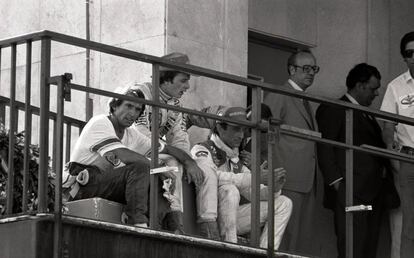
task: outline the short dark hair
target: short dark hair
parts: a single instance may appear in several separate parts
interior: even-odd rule
[[[217,126],[219,125],[225,130],[227,130],[227,125],[229,124],[225,123],[216,123],[216,124],[213,129],[213,133],[217,135],[219,135],[219,131],[218,133]]]
[[[137,89],[130,89],[123,95],[140,98],[146,99],[142,91]],[[124,100],[123,99],[113,98],[112,99],[109,103],[110,111],[111,115],[115,110],[114,109],[122,104]],[[145,110],[145,104],[142,104],[142,105],[141,115],[144,110]]]
[[[271,110],[269,106],[263,103],[261,103],[261,119],[265,120],[269,120],[273,116]],[[251,120],[251,116],[252,106],[250,105],[246,110],[247,115],[247,119],[250,120]]]
[[[172,82],[175,77],[180,73],[190,75],[188,74],[183,72],[177,71],[171,71],[167,70],[169,71],[160,71],[160,84],[162,84],[166,82]]]
[[[288,74],[290,75],[289,67],[292,66],[296,65],[296,60],[299,54],[304,54],[304,53],[313,55],[313,53],[308,49],[301,49],[303,50],[298,50],[292,53],[289,57],[287,61],[287,66]]]
[[[406,51],[406,45],[410,42],[414,41],[414,31],[407,33],[402,37],[400,44],[400,52],[403,57],[405,57],[404,54],[405,49]]]
[[[353,89],[356,85],[358,82],[363,83],[365,83],[369,81],[372,76],[373,76],[379,80],[381,79],[381,77],[380,73],[376,67],[369,65],[365,63],[360,63],[353,67],[348,74],[346,80],[346,85],[348,89]]]

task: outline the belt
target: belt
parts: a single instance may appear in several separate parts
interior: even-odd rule
[[[400,151],[400,152],[414,156],[414,148],[407,146],[402,146],[401,150]]]

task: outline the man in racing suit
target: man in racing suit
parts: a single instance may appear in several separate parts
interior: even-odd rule
[[[174,158],[169,155],[160,155],[160,159],[168,166],[174,166],[179,168],[175,182],[175,189],[172,200],[167,204],[164,199],[160,199],[161,204],[159,206],[161,220],[159,224],[163,224],[165,229],[178,233],[183,233],[182,217],[183,209],[182,182],[183,168],[189,183],[194,182],[197,186],[203,181],[203,172],[197,167],[195,170],[192,162],[181,164]],[[175,147],[189,154],[190,154],[190,146],[189,139],[182,113],[173,110],[159,109],[159,135],[161,139],[165,141],[167,145]],[[181,106],[180,99],[185,92],[189,87],[190,74],[164,67],[160,67],[160,95],[159,102],[175,106]],[[139,118],[135,124],[135,128],[145,135],[151,136],[151,116],[152,110],[149,105],[144,112]],[[137,89],[143,92],[146,100],[152,100],[152,95],[153,87],[151,83],[134,84],[132,88]],[[187,55],[175,52],[162,57],[163,59],[180,63],[189,63],[189,59]],[[193,166],[190,170],[190,165]]]
[[[217,221],[219,225],[220,236],[223,240],[231,242],[237,242],[237,236],[250,232],[251,205],[250,201],[251,185],[251,172],[243,163],[239,156],[239,147],[244,137],[244,127],[237,125],[217,122],[213,133],[208,141],[196,145],[192,148],[191,153],[199,166],[201,167],[204,173],[204,180],[201,186],[197,190],[197,213],[199,221]],[[274,244],[275,250],[279,247],[282,237],[290,216],[292,208],[292,202],[287,197],[280,195],[281,189],[285,181],[286,172],[282,167],[274,170],[276,180],[275,185],[275,192],[273,195],[275,206],[274,213],[275,219]],[[264,227],[260,240],[260,247],[267,248],[267,200],[273,194],[269,194],[265,185],[260,184],[260,224]],[[245,109],[238,107],[232,107],[228,108],[224,108],[218,112],[218,115],[239,120],[247,120]],[[262,173],[266,177],[268,171],[263,169]]]

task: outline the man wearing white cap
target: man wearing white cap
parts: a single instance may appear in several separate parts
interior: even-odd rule
[[[161,155],[160,158],[165,162],[167,166],[177,166],[179,170],[175,184],[175,191],[174,195],[176,202],[172,202],[165,210],[165,200],[161,199],[160,208],[161,216],[166,218],[161,222],[165,229],[178,233],[182,233],[183,229],[182,220],[183,207],[182,200],[182,183],[181,178],[184,171],[189,183],[194,182],[197,186],[203,181],[203,174],[201,170],[191,158],[184,163],[178,163],[175,159],[170,156]],[[159,117],[160,121],[159,128],[159,134],[161,139],[168,145],[173,146],[189,154],[190,152],[190,146],[189,139],[182,113],[173,110],[159,109]],[[169,68],[160,66],[160,102],[175,106],[181,106],[180,99],[185,92],[190,88],[189,84],[190,74],[189,74]],[[151,121],[150,123],[152,108],[148,107],[135,124],[135,128],[145,135],[151,136]],[[162,59],[183,64],[189,63],[189,59],[187,55],[175,52],[162,57]],[[144,94],[146,99],[151,100],[153,87],[152,83],[144,83],[142,84],[135,84],[133,87],[141,90]],[[183,170],[181,165],[185,166]]]
[[[242,235],[250,232],[251,208],[250,198],[251,190],[251,172],[239,157],[239,147],[244,137],[244,127],[239,125],[226,123],[218,121],[209,140],[194,146],[191,151],[193,157],[204,172],[205,177],[203,183],[197,190],[197,211],[198,221],[207,221],[219,224],[220,238],[225,241],[237,242],[237,235]],[[275,194],[269,194],[267,188],[264,184],[260,184],[260,223],[264,228],[260,238],[260,247],[267,248],[267,199],[273,195],[275,206],[274,215],[275,220],[274,247],[278,248],[291,213],[292,207],[291,201],[280,193],[286,179],[286,171],[282,168],[274,169],[275,177]],[[218,115],[238,120],[247,121],[246,110],[240,107],[226,107],[218,111]],[[265,183],[268,171],[263,168],[261,181]]]

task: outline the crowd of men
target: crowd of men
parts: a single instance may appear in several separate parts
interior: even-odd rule
[[[250,138],[248,129],[238,124],[190,116],[171,110],[159,109],[159,145],[160,161],[163,165],[179,167],[178,173],[160,173],[160,183],[170,182],[169,194],[159,193],[159,224],[161,228],[183,235],[183,202],[182,177],[196,185],[197,222],[201,236],[212,239],[237,243],[239,236],[250,232],[252,182]],[[68,174],[63,185],[70,191],[70,200],[98,197],[124,203],[128,224],[143,227],[148,227],[149,155],[151,148],[151,124],[152,108],[132,101],[112,98],[108,106],[109,115],[96,115],[85,126],[75,146],[66,170]],[[309,253],[314,235],[314,208],[321,204],[316,203],[316,194],[318,169],[322,172],[324,184],[324,206],[333,211],[335,232],[337,236],[338,257],[345,257],[345,172],[346,162],[344,149],[283,134],[278,139],[277,154],[281,167],[268,171],[266,132],[261,138],[260,163],[260,224],[262,228],[259,246],[267,248],[268,199],[274,199],[274,241],[276,250]],[[354,213],[354,257],[376,257],[381,218],[389,210],[399,208],[401,198],[402,222],[398,223],[398,215],[392,221],[393,257],[411,257],[414,253],[414,175],[410,174],[413,164],[406,162],[398,162],[367,153],[355,152],[353,169],[354,205],[372,205],[372,211]],[[270,93],[265,95],[262,105],[262,119],[277,118],[285,124],[310,131],[320,132],[323,138],[345,143],[346,123],[345,109],[323,104],[315,111],[307,100],[280,94]],[[414,156],[414,126],[385,121],[383,130],[375,117],[355,110],[353,117],[353,144],[387,148]],[[414,118],[414,32],[405,34],[401,41],[401,54],[408,67],[407,71],[389,83],[380,110]],[[347,91],[339,100],[368,107],[377,96],[381,83],[381,74],[374,66],[361,62],[350,70],[345,80]],[[292,53],[287,62],[289,79],[282,87],[292,90],[305,91],[313,84],[314,78],[319,71],[315,57],[308,49]],[[189,87],[190,74],[172,69],[160,67],[160,102],[180,107],[180,99]],[[202,110],[239,121],[250,120],[250,111],[242,107],[211,106]],[[149,83],[135,83],[117,91],[117,93],[136,98],[152,99],[153,86]],[[187,130],[192,125],[212,129],[208,139],[191,147]],[[188,55],[174,52],[161,58],[180,63],[189,63]],[[274,192],[269,192],[267,179],[270,173],[274,173]]]

